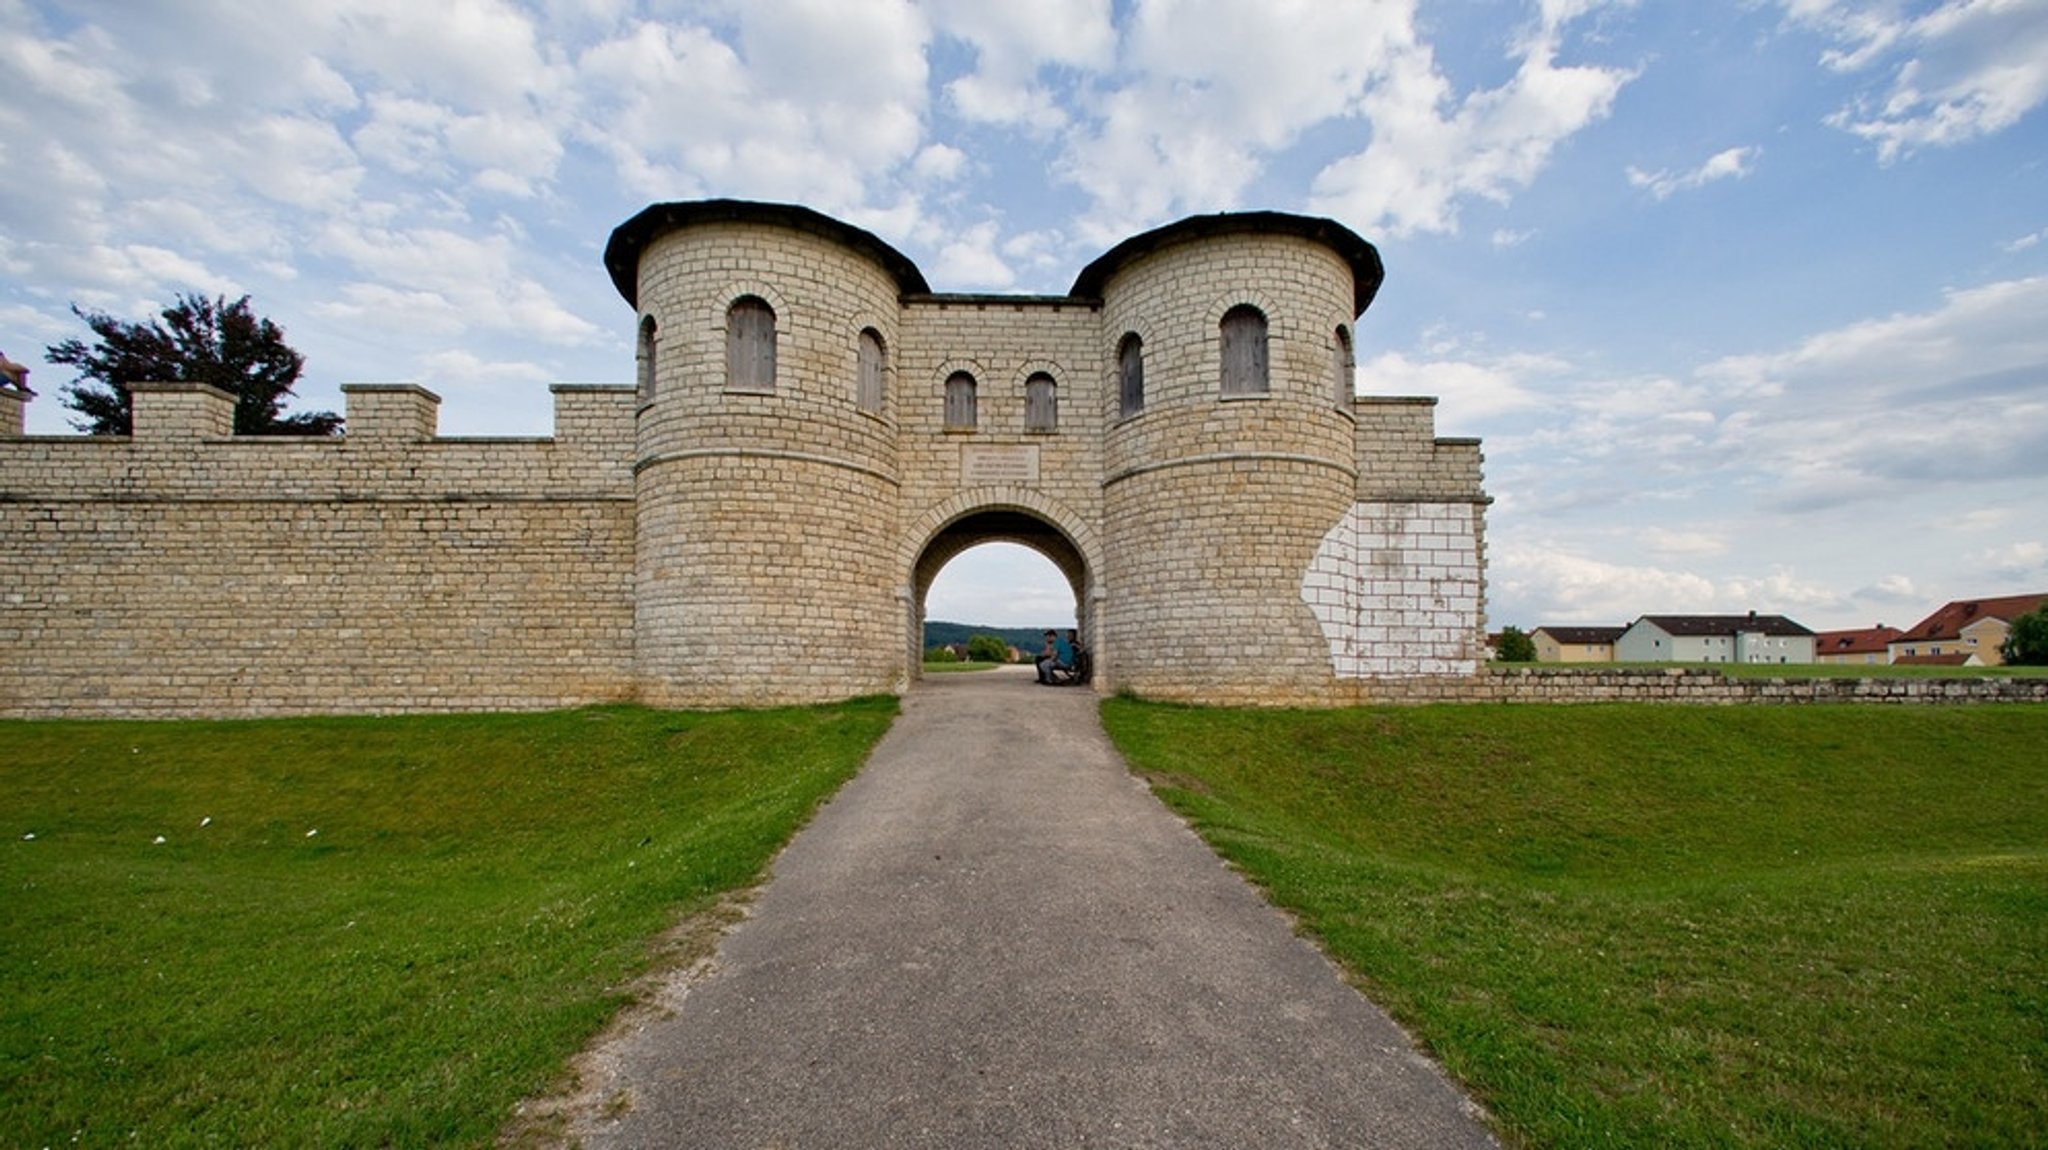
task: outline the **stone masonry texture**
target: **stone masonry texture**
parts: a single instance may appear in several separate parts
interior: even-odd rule
[[[1070,579],[1100,688],[1188,702],[1329,705],[1384,699],[1501,697],[1500,680],[1482,673],[1486,550],[1478,442],[1435,436],[1432,399],[1352,395],[1354,323],[1379,286],[1378,253],[1334,222],[1268,213],[1195,217],[1131,238],[1085,269],[1066,297],[934,295],[911,262],[870,234],[803,208],[732,200],[654,205],[615,231],[605,257],[640,347],[636,386],[556,387],[554,435],[535,439],[443,439],[433,393],[406,383],[346,387],[348,435],[324,440],[234,437],[231,395],[200,385],[135,381],[135,434],[121,438],[23,437],[18,417],[0,424],[0,716],[187,716],[546,708],[625,699],[681,707],[807,702],[904,689],[918,673],[924,599],[944,562],[975,543],[1006,538],[1039,549]],[[1247,305],[1266,321],[1265,391],[1224,397],[1220,319]],[[773,311],[772,381],[728,372],[729,315],[744,300]],[[1121,409],[1118,350],[1133,335],[1142,346],[1144,405]],[[859,402],[861,334],[884,350],[880,409]],[[975,384],[974,425],[946,425],[945,385],[961,372]],[[1052,379],[1056,424],[1026,426],[1027,379]]]

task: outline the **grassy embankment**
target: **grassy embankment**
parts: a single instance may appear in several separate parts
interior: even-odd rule
[[[1295,713],[1186,709],[1112,699],[1104,720],[1128,760],[1223,853],[1290,910],[1494,1112],[1513,1143],[1549,1147],[2041,1145],[2048,1127],[2048,707],[1477,706]]]
[[[974,661],[927,661],[922,664],[923,672],[929,674],[936,673],[940,674],[991,670],[1008,664]]]
[[[0,723],[0,885],[8,922],[0,937],[0,1121],[7,1145],[488,1146],[518,1100],[539,1093],[624,1000],[629,982],[655,960],[665,930],[754,882],[768,859],[817,805],[855,771],[896,712],[892,698],[816,708],[686,715],[618,707],[540,715],[194,723]]]

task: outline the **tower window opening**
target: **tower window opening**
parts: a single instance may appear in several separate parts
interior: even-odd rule
[[[776,317],[772,308],[758,297],[746,296],[734,301],[727,314],[727,386],[730,391],[773,392],[776,388]]]
[[[1340,408],[1348,408],[1353,404],[1356,394],[1355,374],[1356,370],[1355,354],[1351,334],[1346,326],[1340,325],[1335,328],[1332,362],[1332,370],[1335,401]]]
[[[1145,401],[1142,339],[1135,333],[1128,333],[1121,342],[1118,350],[1119,410],[1120,417],[1134,416],[1143,410]]]
[[[657,385],[657,364],[658,326],[654,316],[648,315],[643,318],[639,327],[637,350],[638,388],[638,397],[641,403],[651,403],[655,397]]]
[[[879,334],[872,327],[861,330],[858,341],[858,377],[856,401],[859,410],[878,415],[883,412],[885,396],[885,350]]]
[[[973,376],[963,371],[952,374],[946,381],[944,391],[944,426],[948,429],[974,429],[977,423],[976,402],[977,385]]]
[[[1266,318],[1258,309],[1247,305],[1238,305],[1226,312],[1220,322],[1222,353],[1222,395],[1227,396],[1265,395],[1269,389],[1268,346],[1268,326]]]
[[[1025,427],[1027,431],[1040,432],[1054,432],[1057,428],[1057,384],[1051,375],[1044,373],[1035,373],[1026,380]]]

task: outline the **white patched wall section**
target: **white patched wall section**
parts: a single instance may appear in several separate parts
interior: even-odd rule
[[[874,235],[800,206],[712,200],[653,205],[616,229],[604,255],[638,351],[635,385],[557,388],[554,435],[518,440],[439,437],[436,396],[415,385],[349,385],[346,437],[286,441],[232,435],[233,396],[200,385],[138,381],[132,436],[24,437],[25,387],[0,383],[0,716],[154,716],[543,708],[628,699],[672,707],[807,702],[902,690],[919,676],[925,596],[947,560],[981,542],[1010,539],[1045,553],[1070,583],[1100,689],[1195,703],[1323,705],[1470,694],[1484,644],[1485,530],[1478,441],[1436,436],[1432,398],[1357,395],[1355,327],[1384,275],[1374,247],[1335,221],[1264,211],[1194,217],[1129,238],[1088,265],[1062,297],[934,293],[911,261]]]
[[[1468,503],[1359,503],[1326,535],[1301,583],[1301,595],[1320,623],[1336,676],[1347,679],[1473,675],[1480,663],[1470,641],[1472,622],[1480,612],[1483,584],[1475,506]]]

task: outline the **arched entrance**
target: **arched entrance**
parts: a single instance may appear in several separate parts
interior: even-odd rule
[[[1098,689],[1102,684],[1100,668],[1105,667],[1099,625],[1099,557],[1092,555],[1092,536],[1073,518],[1050,506],[1030,507],[1008,502],[926,517],[929,524],[910,536],[918,548],[906,563],[908,573],[904,649],[908,677],[913,681],[921,676],[926,600],[935,579],[947,563],[968,549],[988,542],[1007,542],[1027,547],[1046,557],[1063,576],[1075,596],[1075,617],[1084,640],[1094,649]]]

